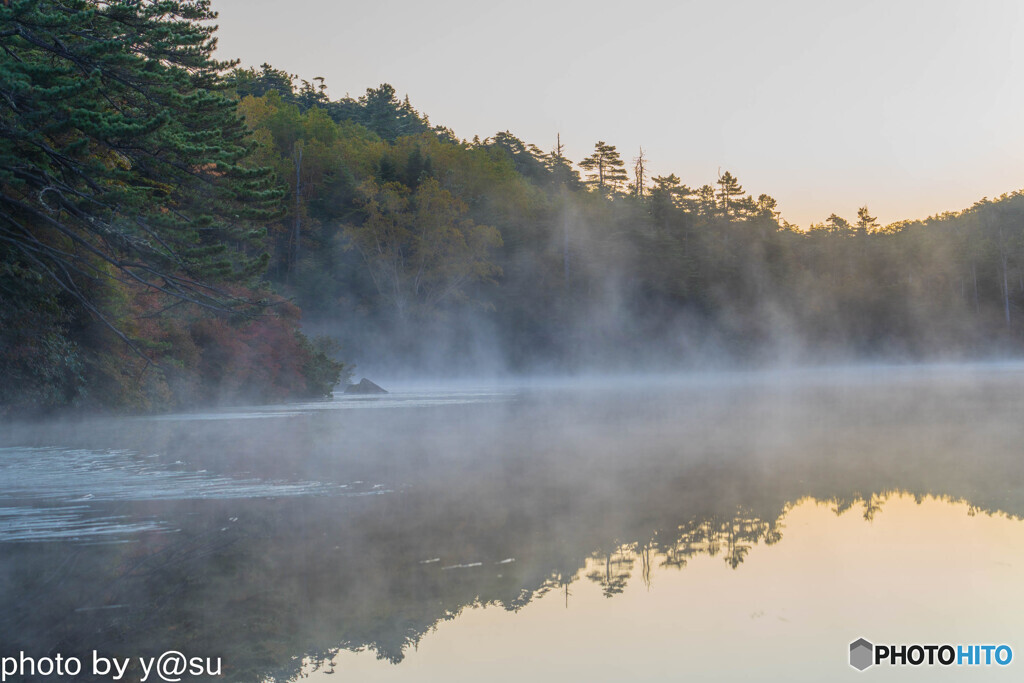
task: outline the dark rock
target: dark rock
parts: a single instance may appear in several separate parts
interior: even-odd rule
[[[373,382],[365,378],[364,378],[357,384],[347,385],[344,393],[349,394],[387,394],[388,392]]]

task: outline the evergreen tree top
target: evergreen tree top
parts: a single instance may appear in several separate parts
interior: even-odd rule
[[[257,274],[266,260],[251,243],[259,234],[252,224],[269,216],[280,196],[267,171],[246,166],[252,143],[231,99],[224,94],[221,74],[234,63],[213,60],[215,15],[208,0],[170,1],[16,0],[0,7],[0,204],[0,232],[28,269],[54,282],[88,309],[97,312],[85,285],[111,278],[209,306],[222,307],[230,299],[212,283]]]

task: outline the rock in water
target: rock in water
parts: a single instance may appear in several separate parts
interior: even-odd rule
[[[364,378],[357,384],[347,385],[344,393],[349,394],[387,394],[388,392],[373,382],[365,378]]]

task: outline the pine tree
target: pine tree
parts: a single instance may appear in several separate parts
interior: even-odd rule
[[[871,216],[866,205],[858,209],[858,218],[855,224],[854,234],[858,237],[864,237],[869,233],[877,230],[879,226],[876,218]]]
[[[824,224],[827,232],[834,237],[844,238],[853,235],[853,229],[847,220],[833,213],[826,220]]]
[[[579,187],[581,183],[578,171],[572,165],[572,164],[564,154],[564,148],[559,133],[556,137],[556,145],[552,153],[546,156],[547,167],[551,174],[554,185],[575,189]]]
[[[773,221],[777,221],[780,214],[777,208],[777,200],[766,194],[762,194],[758,196],[755,206],[754,215],[761,218],[765,218]]]
[[[741,212],[741,203],[744,193],[742,186],[740,186],[737,179],[727,170],[724,174],[720,174],[717,181],[718,187],[716,194],[718,205],[718,209],[721,215],[727,219],[737,218]]]
[[[235,102],[224,95],[221,74],[233,64],[213,60],[215,17],[207,1],[99,2],[87,0],[16,0],[0,7],[0,259],[0,298],[11,289],[3,282],[12,272],[55,288],[87,311],[108,322],[100,299],[106,286],[134,287],[221,310],[238,301],[214,284],[249,278],[266,267],[253,221],[267,218],[281,197],[266,170],[245,167],[251,148],[246,128],[235,112]]]
[[[681,183],[681,179],[674,174],[667,176],[655,176],[651,179],[653,186],[649,192],[652,199],[665,203],[677,209],[692,211],[694,202],[690,198],[695,193],[692,189]]]
[[[357,100],[362,110],[357,114],[356,120],[375,132],[385,140],[393,142],[400,137],[423,132],[429,129],[428,123],[412,106],[407,95],[401,103],[397,98],[395,88],[385,82],[375,89],[367,89],[366,94]]]
[[[276,69],[267,63],[263,63],[258,71],[252,67],[246,69],[236,68],[229,73],[226,78],[227,82],[235,91],[239,98],[247,96],[261,97],[271,91],[277,92],[283,101],[291,103],[298,103],[293,82],[296,77],[282,70]]]
[[[702,185],[695,193],[695,209],[698,216],[706,220],[711,219],[716,213],[718,209],[718,205],[714,188],[710,185]]]
[[[615,147],[607,144],[603,141],[598,141],[595,145],[593,154],[579,163],[580,167],[587,171],[587,184],[604,196],[617,192],[628,180],[628,175],[625,169],[625,165]]]
[[[536,182],[543,182],[549,180],[550,172],[548,156],[541,150],[533,144],[528,145],[508,131],[495,133],[492,144],[503,149],[511,159],[517,171],[526,177]]]

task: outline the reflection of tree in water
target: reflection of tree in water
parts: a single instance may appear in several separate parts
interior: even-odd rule
[[[739,509],[734,517],[727,519],[715,516],[704,519],[697,518],[678,526],[675,539],[667,542],[660,537],[656,548],[662,559],[661,566],[680,568],[686,566],[688,559],[701,554],[715,557],[724,552],[725,562],[734,570],[743,562],[753,545],[761,542],[771,545],[781,540],[781,517],[768,521],[759,518],[751,512]]]
[[[884,498],[883,498],[876,494],[872,494],[864,503],[864,511],[863,516],[866,521],[872,521],[877,513],[881,511]]]
[[[867,495],[856,494],[846,497],[835,497],[826,501],[831,507],[832,512],[837,516],[841,516],[856,506],[864,506],[863,518],[867,521],[872,521],[878,512],[882,510],[882,505],[890,496],[894,492],[885,492],[883,493],[871,493]],[[915,496],[916,503],[920,504],[923,499],[919,496]]]
[[[468,610],[483,607],[516,610],[549,593],[559,593],[569,607],[574,584],[585,578],[609,598],[621,594],[634,576],[650,587],[652,568],[684,567],[693,556],[721,557],[730,568],[738,570],[756,544],[771,545],[781,540],[785,513],[798,503],[733,507],[731,514],[721,505],[654,529],[672,518],[671,507],[620,528],[609,543],[605,524],[582,524],[550,534],[533,516],[513,525],[504,511],[452,533],[449,516],[422,517],[414,504],[400,517],[374,521],[378,508],[366,506],[367,516],[345,518],[360,533],[338,539],[337,505],[326,499],[292,504],[267,502],[265,512],[224,530],[223,524],[234,504],[217,504],[178,534],[156,534],[122,546],[78,546],[55,562],[57,546],[22,544],[0,558],[0,573],[11,587],[0,600],[0,641],[15,649],[86,653],[97,647],[112,656],[141,656],[172,649],[224,656],[226,680],[290,680],[315,667],[328,671],[339,650],[372,651],[380,658],[398,664],[431,630]],[[816,499],[840,512],[863,508],[865,520],[874,518],[893,491]],[[450,518],[475,519],[463,509],[454,509]],[[511,548],[523,551],[507,563]],[[440,555],[444,561],[423,563]]]
[[[646,588],[649,590],[651,585],[651,554],[652,548],[650,544],[644,544],[637,553],[641,561],[641,578]]]
[[[753,545],[763,541],[768,546],[781,540],[781,522],[777,519],[770,521],[762,520],[748,511],[740,509],[732,519],[715,516],[692,519],[678,526],[674,538],[666,541],[664,533],[644,544],[620,544],[610,552],[591,554],[592,567],[585,577],[600,586],[605,597],[611,597],[624,591],[637,559],[641,561],[641,578],[646,586],[650,586],[651,553],[661,558],[661,566],[680,568],[685,566],[688,559],[697,555],[724,556],[726,564],[735,569],[743,562]]]
[[[524,600],[524,605],[533,599],[542,597],[547,594],[556,590],[562,593],[565,599],[565,606],[568,607],[569,599],[571,595],[570,586],[578,577],[578,570],[574,568],[570,570],[557,570],[552,572],[543,581],[537,589],[531,593],[525,589],[523,590]]]
[[[592,554],[591,558],[596,561],[592,570],[587,574],[587,578],[601,586],[604,597],[611,597],[624,591],[636,559],[633,545],[620,545],[613,551],[605,554],[599,553]]]

